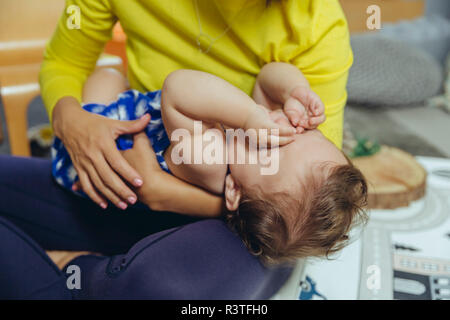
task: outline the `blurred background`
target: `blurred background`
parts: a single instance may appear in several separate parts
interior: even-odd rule
[[[450,157],[450,117],[448,73],[450,61],[448,57],[450,46],[450,1],[446,0],[406,1],[387,0],[383,1],[349,0],[341,0],[342,4],[347,16],[352,34],[352,45],[356,61],[350,72],[348,87],[349,98],[346,113],[346,121],[353,133],[372,139],[381,143],[399,147],[415,155]],[[365,8],[376,3],[381,8],[382,29],[367,32]]]

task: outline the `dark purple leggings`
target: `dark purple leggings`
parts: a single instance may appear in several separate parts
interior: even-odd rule
[[[257,259],[249,254],[238,237],[231,233],[222,221],[213,219],[200,220],[168,212],[153,212],[141,204],[122,211],[111,206],[105,211],[89,200],[74,195],[62,189],[52,180],[50,160],[0,156],[0,299],[35,299],[70,299],[74,298],[99,299],[266,299],[277,291],[290,274],[291,268],[264,268]],[[81,289],[69,289],[66,283],[69,274],[58,269],[43,250],[78,250],[98,252],[104,256],[85,255],[72,260],[68,265],[77,265],[81,273]]]

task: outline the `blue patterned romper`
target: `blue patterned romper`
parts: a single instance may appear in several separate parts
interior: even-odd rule
[[[118,100],[109,105],[97,104],[87,104],[83,106],[84,110],[116,120],[136,120],[148,112],[151,117],[150,122],[145,131],[156,154],[157,160],[164,171],[170,173],[163,156],[164,151],[170,146],[170,140],[164,127],[161,116],[161,90],[144,93],[134,90],[130,90],[119,94]],[[67,189],[71,190],[72,186],[78,179],[77,173],[74,168],[70,157],[60,138],[55,137],[52,149],[52,173],[57,183]],[[116,140],[116,144],[119,150],[124,150],[132,148],[133,142],[131,135],[123,135]]]

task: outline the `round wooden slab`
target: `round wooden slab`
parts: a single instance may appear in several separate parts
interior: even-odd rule
[[[396,148],[386,146],[382,146],[379,152],[374,155],[352,159],[355,166],[360,169],[366,178],[368,183],[368,207],[372,209],[391,209],[408,206],[410,202],[421,198],[425,195],[426,179],[427,174],[424,168],[417,162],[413,156],[408,153]]]

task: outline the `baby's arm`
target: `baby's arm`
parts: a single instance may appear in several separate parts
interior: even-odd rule
[[[192,70],[179,70],[172,73],[167,77],[163,87],[162,96],[162,114],[165,127],[169,135],[176,129],[183,128],[194,132],[194,120],[202,120],[204,129],[212,128],[217,122],[232,128],[255,129],[278,129],[279,131],[281,145],[292,141],[295,130],[287,126],[282,126],[272,121],[264,108],[258,105],[245,93],[224,80],[208,73]]]
[[[312,129],[325,120],[324,110],[324,106],[320,98],[311,89],[307,80],[299,69],[293,65],[287,63],[277,62],[272,62],[263,66],[257,78],[253,92],[253,97],[257,103],[263,104],[272,110],[279,109],[283,109],[286,114],[293,125],[299,129],[297,132],[301,132],[304,128],[308,129]]]
[[[292,91],[296,88],[301,87],[310,88],[309,83],[300,70],[292,64],[277,62],[272,62],[263,66],[257,77],[253,93],[254,101],[264,100],[262,101],[269,100],[268,107],[273,110],[282,108],[284,104],[290,97]]]

